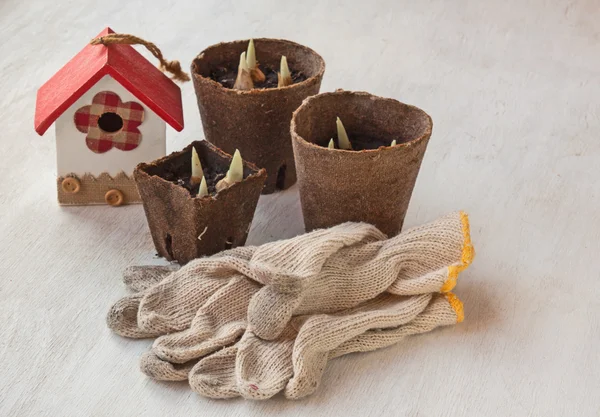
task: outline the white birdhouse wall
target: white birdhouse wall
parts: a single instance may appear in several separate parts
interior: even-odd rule
[[[166,152],[166,123],[120,84],[107,74],[93,86],[56,120],[57,168],[58,177],[73,173],[78,175],[91,174],[96,176],[105,172],[113,176],[123,171],[128,175],[132,174],[133,170],[138,163],[150,161],[164,156]],[[118,99],[118,111],[104,113],[98,103],[111,101],[111,105]],[[86,121],[89,114],[98,113],[98,122],[88,126]]]

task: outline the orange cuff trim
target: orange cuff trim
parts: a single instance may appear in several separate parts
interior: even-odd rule
[[[457,323],[459,323],[463,322],[464,318],[464,306],[463,304],[454,293],[449,293],[445,294],[445,295],[450,305],[453,309],[456,314],[457,318]]]
[[[456,265],[452,265],[448,267],[448,277],[442,286],[440,291],[446,293],[452,290],[456,285],[459,273],[465,270],[472,262],[475,255],[475,251],[471,241],[470,232],[470,226],[467,212],[460,211],[460,216],[462,225],[463,239],[463,243],[461,259],[460,263]]]

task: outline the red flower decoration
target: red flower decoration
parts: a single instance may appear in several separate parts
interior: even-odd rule
[[[86,142],[89,149],[96,153],[105,153],[113,147],[124,151],[128,151],[137,148],[142,138],[141,132],[137,129],[144,119],[144,109],[139,103],[133,102],[123,103],[118,95],[109,91],[105,91],[95,94],[91,104],[77,110],[74,117],[76,128],[83,133],[87,133]]]

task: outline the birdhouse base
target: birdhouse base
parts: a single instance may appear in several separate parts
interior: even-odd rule
[[[125,204],[130,204],[141,203],[135,180],[122,172],[113,177],[107,173],[103,173],[98,176],[87,174],[82,176],[71,174],[57,178],[58,203],[62,205],[94,205],[107,204],[113,206],[119,206]]]

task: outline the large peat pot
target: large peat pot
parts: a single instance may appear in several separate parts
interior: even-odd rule
[[[421,109],[392,99],[379,97],[364,92],[337,91],[332,93],[325,93],[306,99],[294,113],[291,125],[291,130],[302,209],[306,230],[324,228],[348,221],[359,221],[371,223],[390,236],[400,232],[425,151],[432,131],[432,119]],[[345,125],[353,150],[327,149],[330,138],[336,137],[336,119],[338,115]],[[398,144],[390,146],[393,139]]]
[[[304,80],[285,87],[277,88],[257,88],[242,91],[226,87],[214,79],[214,72],[221,68],[237,68],[241,53],[247,49],[248,40],[221,43],[208,47],[195,58],[191,66],[191,70],[205,137],[209,141],[230,154],[239,149],[244,158],[261,168],[265,168],[268,175],[263,193],[271,193],[278,189],[285,189],[296,183],[296,176],[289,127],[292,115],[305,98],[318,93],[325,69],[325,63],[321,56],[311,49],[302,45],[285,40],[275,39],[255,39],[256,55],[260,65],[264,68],[278,69],[282,54],[286,57],[292,73],[301,73]]]

